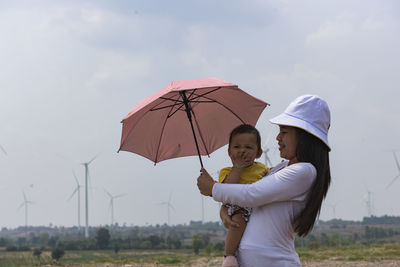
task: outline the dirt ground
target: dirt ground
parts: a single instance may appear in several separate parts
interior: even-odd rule
[[[339,261],[325,260],[327,261],[323,261],[317,262],[318,261],[308,262],[303,262],[302,265],[304,267],[400,267],[400,261],[388,261],[388,260],[376,262],[347,262]]]
[[[349,262],[330,260],[325,260],[323,261],[312,261],[302,262],[302,267],[400,267],[400,260],[393,261],[387,260],[376,262]],[[181,267],[214,267],[221,266],[222,262],[222,259],[213,258],[211,259],[205,258],[201,258],[190,264],[180,265],[175,265]],[[148,264],[126,264],[120,265],[103,263],[103,264],[90,265],[90,267],[96,266],[97,267],[170,267],[173,265]],[[57,267],[53,265],[51,265],[46,267]]]

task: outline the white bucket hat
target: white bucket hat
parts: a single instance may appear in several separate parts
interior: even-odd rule
[[[283,113],[269,120],[271,123],[280,125],[291,126],[303,129],[304,130],[315,136],[325,143],[328,146],[329,150],[331,149],[328,142],[328,132],[330,125],[330,111],[326,101],[315,95],[305,95],[298,97],[292,102],[289,105]]]

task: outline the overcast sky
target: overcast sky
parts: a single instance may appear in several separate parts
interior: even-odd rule
[[[400,216],[400,179],[387,188],[391,180],[399,173],[392,153],[392,149],[400,149],[400,92],[400,2],[396,0],[274,1],[261,0],[143,1],[0,1],[0,144],[6,152],[0,151],[0,227],[16,227],[24,224],[23,191],[29,201],[28,225],[58,225],[71,226],[77,224],[77,197],[68,200],[76,186],[72,171],[76,173],[80,183],[84,185],[84,167],[79,164],[99,155],[90,165],[89,225],[110,224],[109,198],[104,189],[114,195],[127,194],[114,201],[114,221],[131,225],[162,224],[167,221],[167,208],[159,203],[167,201],[170,195],[175,211],[171,211],[171,225],[202,219],[202,199],[196,187],[199,163],[196,157],[167,160],[156,165],[141,156],[127,152],[118,152],[121,134],[121,120],[136,103],[159,90],[172,81],[211,77],[217,77],[236,84],[245,91],[271,104],[262,114],[257,125],[262,135],[264,146],[270,147],[272,162],[279,162],[275,138],[278,129],[267,120],[282,112],[295,97],[304,94],[316,94],[326,99],[331,109],[332,119],[330,132],[332,184],[320,216],[324,220],[333,219],[360,220],[368,214],[366,202],[370,191],[373,214],[379,216],[386,214]],[[211,173],[230,164],[226,146],[203,159],[206,167]],[[218,204],[209,198],[204,198],[204,221],[218,221]],[[84,225],[84,194],[81,190],[81,224]]]

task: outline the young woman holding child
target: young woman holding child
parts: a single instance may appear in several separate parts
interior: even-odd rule
[[[203,195],[212,196],[215,201],[252,208],[252,213],[240,242],[236,255],[240,267],[256,266],[297,267],[301,266],[299,258],[294,247],[295,234],[305,236],[311,231],[320,212],[322,201],[326,196],[331,180],[329,161],[329,153],[328,132],[330,125],[330,113],[327,103],[316,95],[304,95],[295,99],[282,114],[270,120],[270,122],[279,125],[280,131],[276,138],[279,146],[280,156],[286,160],[272,168],[264,178],[252,184],[228,184],[215,182],[205,169],[202,169],[202,175],[198,177],[197,183],[200,191]],[[222,206],[220,215],[225,227],[238,227],[237,223],[233,221],[227,213],[227,208]],[[247,154],[243,153],[241,157],[246,160]]]

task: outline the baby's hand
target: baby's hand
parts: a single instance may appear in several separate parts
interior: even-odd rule
[[[239,153],[236,155],[232,155],[231,159],[234,168],[242,169],[251,165],[251,163],[247,154],[243,152],[244,153]]]

